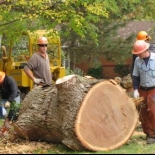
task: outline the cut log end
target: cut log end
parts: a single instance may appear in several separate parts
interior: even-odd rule
[[[102,82],[93,87],[88,93],[85,98],[83,102],[77,117],[76,126],[75,124],[77,137],[83,145],[84,146],[90,150],[95,151],[105,151],[117,148],[124,144],[129,138],[132,134],[137,124],[138,120],[138,114],[135,107],[134,102],[124,93],[114,85],[110,82],[108,81],[106,82]]]
[[[62,87],[67,89],[75,84],[76,80],[76,76],[74,75],[70,75],[66,76],[57,80],[56,83],[57,88],[60,88]],[[60,86],[61,84],[61,87]]]

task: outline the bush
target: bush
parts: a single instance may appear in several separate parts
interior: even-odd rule
[[[103,78],[102,71],[103,73],[103,69],[102,66],[98,66],[100,67],[93,68],[89,68],[88,71],[87,75],[89,75],[98,79],[99,79]]]
[[[129,74],[131,70],[131,68],[132,67],[128,66],[125,65],[119,64],[115,66],[114,71],[123,77]]]

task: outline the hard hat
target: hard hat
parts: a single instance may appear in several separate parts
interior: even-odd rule
[[[5,76],[5,72],[0,71],[0,83],[4,80]]]
[[[140,40],[144,40],[147,41],[145,40],[149,41],[151,38],[145,31],[141,31],[137,34],[137,38],[135,39]]]
[[[48,44],[48,42],[47,38],[42,36],[43,37],[39,37],[37,41],[37,44]]]
[[[149,48],[150,44],[146,42],[143,40],[138,40],[134,43],[133,48],[133,49],[132,53],[135,54],[139,54],[145,51]]]

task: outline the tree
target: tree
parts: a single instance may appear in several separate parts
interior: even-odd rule
[[[65,27],[65,31],[62,31],[64,35],[68,36],[70,32],[75,33],[78,37],[84,38],[87,36],[93,38],[97,42],[98,33],[97,35],[98,27],[94,24],[106,19],[127,19],[129,13],[134,11],[141,0],[124,1],[120,0],[110,0],[112,1],[104,0],[105,1],[99,0],[84,0],[86,1],[80,0],[43,0],[45,1],[39,0],[2,0],[0,4],[1,17],[0,24],[0,28],[1,32],[5,32],[7,35],[11,35],[15,31],[19,32],[24,30],[34,30],[40,28],[44,28],[48,29],[52,28]]]
[[[125,55],[120,51],[127,51],[126,49],[131,48],[131,43],[129,46],[128,44],[132,39],[132,37],[125,41],[118,38],[112,37],[117,33],[118,25],[124,25],[127,21],[132,20],[139,20],[143,19],[150,20],[154,19],[154,8],[155,2],[151,0],[143,1],[145,0],[78,0],[17,0],[1,0],[0,5],[0,9],[1,13],[0,18],[0,31],[4,34],[9,38],[13,37],[14,38],[19,35],[14,35],[14,32],[18,32],[30,30],[31,31],[38,29],[53,29],[56,34],[56,29],[60,33],[61,37],[62,44],[67,44],[70,48],[71,51],[77,51],[77,57],[83,55],[83,58],[87,57],[88,54],[90,54],[89,60],[102,55],[113,61],[117,61],[116,57],[113,57],[113,52],[117,55],[121,54],[119,61],[123,62],[127,58],[130,53],[130,51]],[[115,45],[111,47],[111,41]]]

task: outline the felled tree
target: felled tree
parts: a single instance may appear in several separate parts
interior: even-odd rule
[[[76,75],[70,75],[57,80],[56,84],[48,87],[37,87],[32,90],[25,98],[22,103],[19,117],[16,123],[14,123],[14,128],[18,135],[25,139],[32,140],[37,140],[50,142],[57,143],[61,142],[70,148],[74,150],[81,151],[86,150],[97,151],[101,151],[109,150],[117,148],[121,146],[129,139],[133,132],[137,124],[138,119],[138,115],[133,100],[127,96],[123,89],[112,80],[98,80],[93,78],[83,77]]]

